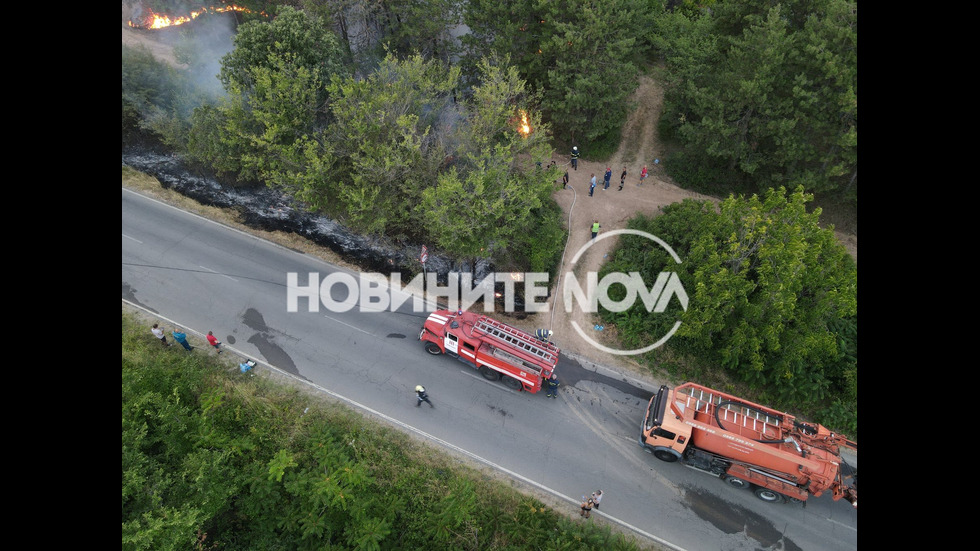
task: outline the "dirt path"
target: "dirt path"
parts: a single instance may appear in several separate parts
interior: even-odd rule
[[[558,155],[554,159],[558,165],[569,169],[569,189],[557,191],[554,197],[564,211],[570,234],[559,275],[574,269],[575,274],[597,271],[618,243],[618,237],[600,240],[573,265],[572,258],[591,238],[590,226],[597,219],[601,225],[600,233],[625,228],[628,220],[638,213],[657,215],[664,206],[688,198],[717,201],[718,199],[682,189],[671,181],[654,161],[662,156],[664,151],[655,131],[655,125],[661,114],[664,92],[661,86],[648,76],[643,76],[631,103],[637,106],[624,127],[623,136],[641,136],[638,152],[626,139],[608,164],[579,160],[577,171],[571,169],[568,155]],[[617,348],[614,329],[594,330],[598,317],[573,308],[572,314],[565,311],[563,300],[564,276],[550,299],[548,311],[514,323],[525,329],[549,328],[554,331],[553,339],[563,351],[580,359],[609,367],[656,385],[666,381],[655,381],[632,357],[604,352],[582,339],[572,325],[573,320],[592,339],[611,348]],[[838,232],[838,237],[856,259],[857,237]],[[603,190],[603,179],[607,166],[612,169],[611,187]],[[594,173],[597,179],[596,190],[591,198],[588,193],[590,177]],[[621,172],[625,166],[628,173],[623,191],[618,191]],[[649,177],[639,186],[639,175],[644,165],[648,167]]]
[[[654,162],[663,152],[655,131],[655,121],[659,118],[663,97],[663,89],[649,77],[643,76],[633,100],[638,106],[624,128],[624,135],[640,135],[641,144],[633,162],[622,162],[628,154],[623,145],[608,164],[579,160],[577,170],[571,169],[567,154],[554,157],[557,164],[569,169],[569,189],[557,191],[554,197],[565,213],[567,225],[571,231],[559,275],[573,270],[576,274],[597,271],[617,244],[618,237],[599,240],[572,265],[573,256],[592,239],[590,229],[594,219],[601,224],[600,234],[625,227],[628,220],[638,213],[657,215],[663,206],[689,198],[712,199],[706,196],[684,190],[672,183]],[[526,329],[549,328],[554,331],[553,340],[566,352],[580,359],[606,366],[642,379],[650,379],[630,357],[606,353],[594,347],[580,337],[572,325],[573,320],[591,339],[615,349],[615,333],[611,328],[598,331],[592,328],[599,322],[597,317],[574,308],[572,313],[566,313],[562,299],[565,278],[563,274],[558,287],[553,293],[547,312],[539,313],[514,324]],[[603,190],[603,179],[607,166],[613,170],[609,188]],[[596,176],[597,185],[592,197],[589,196],[589,182],[593,172]],[[648,167],[649,177],[640,186],[639,175],[644,165]],[[619,191],[620,176],[625,166],[627,174],[623,190]],[[634,132],[633,125],[641,125],[642,129]]]

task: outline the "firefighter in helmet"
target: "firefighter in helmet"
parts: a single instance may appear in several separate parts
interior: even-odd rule
[[[419,407],[424,401],[430,405],[430,408],[434,408],[434,406],[431,401],[430,401],[425,389],[422,385],[416,385],[415,389],[417,397],[417,402],[416,406]]]

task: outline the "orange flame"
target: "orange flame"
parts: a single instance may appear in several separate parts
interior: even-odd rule
[[[140,22],[135,23],[131,21],[128,22],[129,26],[135,28],[158,29],[180,25],[189,22],[206,13],[215,13],[236,12],[253,13],[249,10],[241,6],[229,5],[231,6],[203,7],[196,11],[192,11],[190,15],[171,18],[170,16],[156,13],[149,9],[150,14]]]
[[[521,123],[518,129],[518,131],[526,137],[530,134],[531,130],[530,126],[529,126],[526,112],[524,110],[520,110],[521,118]]]

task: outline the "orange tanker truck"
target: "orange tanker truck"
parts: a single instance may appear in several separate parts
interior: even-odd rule
[[[856,469],[843,461],[841,449],[857,450],[856,444],[820,425],[800,421],[791,415],[725,393],[689,382],[672,389],[664,385],[650,400],[641,428],[639,443],[644,449],[663,461],[675,462],[716,475],[736,488],[751,488],[760,499],[771,502],[805,502],[810,496],[819,496],[828,491],[834,500],[845,499],[857,508]]]

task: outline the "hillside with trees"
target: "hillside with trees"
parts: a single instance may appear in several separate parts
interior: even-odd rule
[[[147,51],[122,48],[122,144],[155,143],[234,186],[268,185],[285,190],[313,209],[358,231],[395,242],[429,243],[465,262],[487,259],[500,271],[555,271],[567,231],[551,192],[560,172],[547,164],[575,143],[598,162],[616,150],[638,76],[656,67],[665,89],[664,115],[655,122],[669,149],[660,166],[680,185],[724,198],[718,209],[708,204],[678,204],[655,219],[635,223],[674,241],[688,259],[682,276],[697,306],[678,315],[687,322],[671,348],[648,360],[652,369],[684,368],[730,378],[772,398],[774,405],[803,400],[803,408],[817,421],[856,434],[857,315],[856,266],[822,225],[815,201],[830,201],[853,210],[857,208],[857,3],[840,0],[734,1],[565,0],[558,2],[304,0],[293,2],[241,1],[231,50],[221,58],[216,87],[199,84],[211,61],[195,56],[193,47],[177,48],[181,69],[158,61]],[[642,339],[657,321],[636,311],[610,318],[625,341]],[[625,242],[615,259],[640,263],[655,276],[658,258]],[[152,10],[173,13],[188,9],[185,3],[158,0]]]

